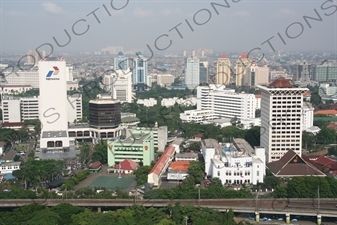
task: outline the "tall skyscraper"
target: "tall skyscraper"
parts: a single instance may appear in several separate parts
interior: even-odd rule
[[[183,52],[183,57],[186,57],[187,55],[187,53],[185,49]]]
[[[231,64],[229,59],[225,54],[221,54],[223,55],[218,59],[217,63],[217,67],[216,82],[218,84],[229,85],[230,83],[231,74],[231,70],[230,68]]]
[[[200,82],[200,62],[199,58],[193,57],[189,57],[185,59],[185,84],[188,88],[192,90],[199,86]]]
[[[236,86],[241,86],[245,85],[243,80],[244,80],[247,73],[247,69],[250,65],[251,64],[246,53],[243,53],[237,61],[236,64],[236,70],[235,74],[236,80]]]
[[[144,57],[141,52],[138,52],[138,56],[134,59],[133,65],[134,64],[132,72],[132,76],[134,89],[139,91],[143,91],[148,88],[147,87],[148,63],[147,58]]]
[[[277,161],[291,149],[292,150],[301,156],[302,144],[302,117],[303,93],[307,92],[308,88],[298,88],[283,77],[280,77],[268,85],[259,85],[258,87],[261,91],[262,96],[261,103],[261,138],[260,145],[266,148],[266,156],[267,162]]]
[[[124,53],[120,51],[117,55],[118,56],[114,58],[114,70],[127,70],[129,67],[128,58],[123,54]]]
[[[199,79],[200,83],[208,83],[208,62],[200,62],[199,66],[200,66],[199,70],[200,74]]]
[[[68,125],[68,111],[67,113],[68,106],[67,91],[66,68],[66,62],[61,58],[57,59],[49,58],[39,61],[38,65],[39,69],[39,118],[42,124],[40,146],[43,152],[56,150],[57,151],[62,151],[69,150]]]

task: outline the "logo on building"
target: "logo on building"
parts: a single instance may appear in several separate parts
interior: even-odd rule
[[[47,73],[46,78],[48,80],[59,80],[59,78],[51,78],[51,76],[58,75],[59,71],[59,69],[56,65],[55,67],[54,65],[53,70],[51,70]]]

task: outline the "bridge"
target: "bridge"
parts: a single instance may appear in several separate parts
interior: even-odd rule
[[[319,201],[316,199],[252,199],[193,199],[181,199],[177,200],[155,199],[133,200],[135,199],[5,199],[0,200],[0,208],[11,208],[20,207],[29,204],[43,204],[51,207],[63,203],[68,203],[75,206],[88,207],[97,207],[100,212],[101,207],[128,207],[135,204],[144,206],[145,207],[165,207],[169,205],[173,205],[178,202],[182,205],[190,205],[196,207],[212,208],[221,211],[226,211],[231,209],[235,212],[244,213],[252,213],[256,212],[266,214],[273,214],[286,215],[284,214],[296,215],[317,216],[318,214],[325,217],[337,217],[337,199],[320,199]]]

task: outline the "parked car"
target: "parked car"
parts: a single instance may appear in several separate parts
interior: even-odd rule
[[[295,218],[291,220],[291,222],[295,222],[299,221]]]

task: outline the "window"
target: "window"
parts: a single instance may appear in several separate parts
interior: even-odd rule
[[[220,171],[219,172],[218,170],[217,175],[220,176]]]
[[[259,171],[257,171],[257,176],[259,176]]]

